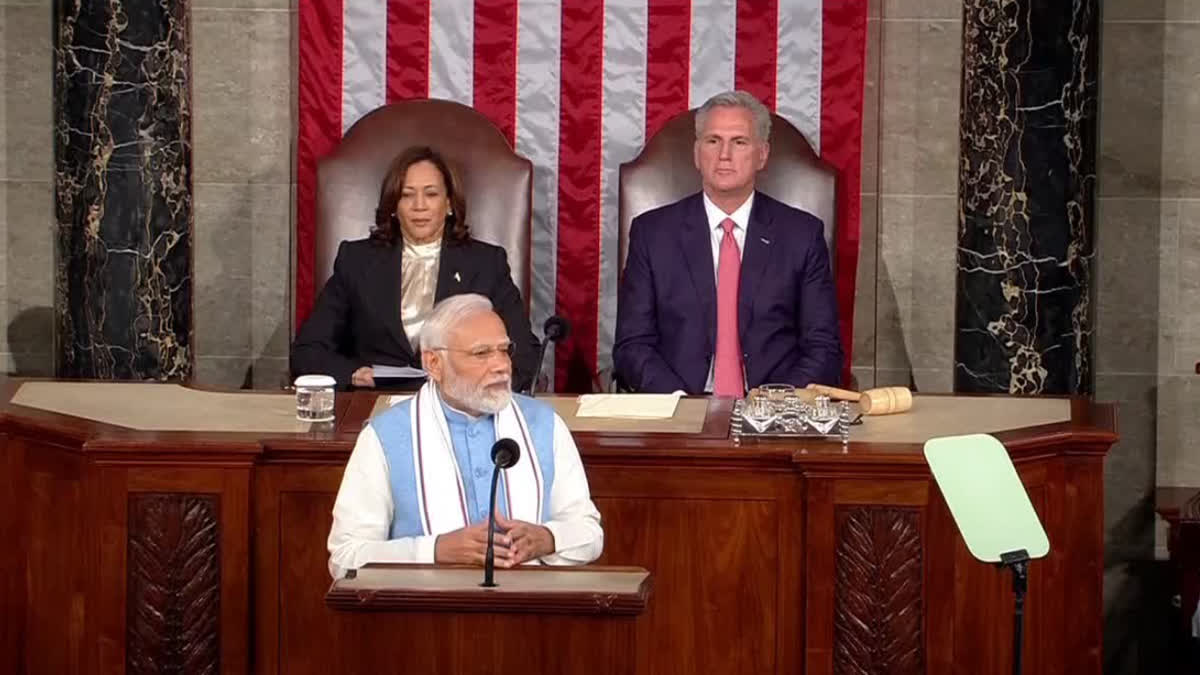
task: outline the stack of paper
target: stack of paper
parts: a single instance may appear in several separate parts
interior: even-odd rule
[[[373,375],[374,379],[400,379],[425,378],[427,375],[425,371],[419,368],[382,365],[372,365]]]
[[[670,394],[589,394],[580,396],[576,417],[599,417],[653,419],[664,419],[673,417],[680,397],[685,394],[681,390]]]

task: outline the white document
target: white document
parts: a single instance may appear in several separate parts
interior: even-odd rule
[[[425,378],[427,375],[423,369],[411,367],[401,367],[385,365],[372,365],[373,377],[378,379],[401,378],[407,379],[412,378]]]
[[[636,418],[641,419],[664,419],[673,417],[680,397],[685,394],[681,390],[668,394],[588,394],[579,396],[576,417]]]

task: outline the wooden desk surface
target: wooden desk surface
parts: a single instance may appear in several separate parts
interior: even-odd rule
[[[97,439],[159,440],[168,438],[184,442],[213,439],[262,443],[263,447],[296,450],[318,446],[325,452],[347,452],[366,421],[378,408],[378,393],[363,391],[337,394],[335,423],[316,425],[296,421],[291,393],[244,391],[220,392],[171,384],[137,383],[26,381],[2,378],[0,384],[0,413],[15,424],[50,425],[54,430]],[[822,439],[743,439],[739,457],[775,457],[780,447],[827,456],[840,453],[862,458],[880,452],[895,460],[897,453],[913,454],[931,437],[971,433],[995,433],[1011,450],[1037,444],[1037,440],[1064,434],[1090,434],[1099,442],[1115,433],[1115,407],[1078,398],[1044,397],[917,395],[913,410],[899,415],[865,417],[851,432],[851,444],[844,453],[839,443]],[[637,445],[641,451],[681,444],[710,454],[714,449],[730,448],[729,429],[732,400],[692,397],[681,401],[684,417],[696,417],[695,406],[702,405],[699,431],[686,433],[666,431],[649,422],[650,431],[639,431],[638,421],[605,420],[604,430],[574,429],[576,437],[598,448]],[[570,396],[555,396],[549,401],[561,412],[570,407]]]
[[[579,567],[549,567],[531,566],[508,570],[495,570],[496,587],[486,588],[480,586],[482,571],[475,567],[451,567],[424,565],[370,564],[354,572],[353,576],[334,581],[325,599],[330,607],[343,610],[450,611],[525,612],[626,615],[639,613],[645,608],[651,585],[651,575],[647,570],[636,567],[591,566]]]

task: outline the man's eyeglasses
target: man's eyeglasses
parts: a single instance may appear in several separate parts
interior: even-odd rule
[[[515,351],[515,345],[511,342],[500,345],[482,345],[466,349],[443,347],[431,348],[436,351],[439,350],[463,353],[474,359],[481,361],[486,361],[496,354],[502,354],[511,359]]]

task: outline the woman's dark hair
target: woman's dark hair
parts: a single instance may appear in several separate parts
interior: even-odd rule
[[[392,161],[382,182],[380,196],[375,215],[375,225],[370,232],[370,238],[373,242],[389,245],[399,242],[402,237],[399,220],[395,213],[396,207],[402,192],[407,171],[414,164],[425,161],[432,163],[442,175],[451,209],[446,217],[443,241],[451,243],[465,242],[470,235],[467,219],[467,207],[461,184],[456,173],[442,155],[429,146],[412,146],[403,151]]]

